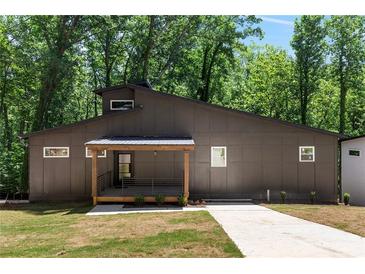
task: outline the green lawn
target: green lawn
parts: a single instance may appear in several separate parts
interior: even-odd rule
[[[360,236],[365,237],[365,207],[354,206],[334,205],[321,205],[299,204],[262,204],[262,205],[274,210],[293,216],[297,217],[314,222],[326,225],[349,232],[356,234]]]
[[[243,257],[239,250],[209,213],[205,211],[168,213],[159,214],[155,213],[100,216],[86,216],[85,213],[92,207],[82,204],[30,204],[1,208],[0,213],[0,257]]]

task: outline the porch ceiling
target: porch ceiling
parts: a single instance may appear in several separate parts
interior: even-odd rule
[[[102,150],[106,149],[109,150],[193,150],[195,145],[194,140],[190,137],[177,137],[173,136],[169,137],[163,136],[107,136],[105,137],[99,138],[85,143],[85,147],[86,146],[91,149]]]

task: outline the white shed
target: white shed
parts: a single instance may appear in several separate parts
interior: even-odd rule
[[[365,135],[341,140],[341,175],[342,191],[342,195],[347,191],[350,195],[350,204],[361,205],[365,205]]]

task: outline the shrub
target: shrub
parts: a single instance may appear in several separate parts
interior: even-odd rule
[[[287,193],[285,191],[281,191],[280,194],[281,199],[282,203],[285,203]]]
[[[315,191],[311,191],[309,195],[310,197],[310,201],[313,205],[316,199],[316,192]]]
[[[347,205],[349,204],[350,196],[350,194],[348,193],[344,193],[343,200],[344,198],[344,204]]]
[[[188,201],[186,197],[182,195],[181,194],[178,198],[178,205],[182,207],[185,207],[186,206]]]
[[[145,199],[143,195],[139,195],[135,196],[135,200],[134,198],[135,204],[137,206],[143,206],[145,201]]]
[[[165,200],[165,196],[161,194],[158,194],[155,196],[155,200],[158,206],[162,206],[160,205],[164,204]]]

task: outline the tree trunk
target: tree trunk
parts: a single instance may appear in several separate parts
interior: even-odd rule
[[[340,89],[340,111],[339,132],[340,134],[344,134],[345,132],[345,122],[346,116],[345,118],[346,110],[346,101],[347,89],[345,83],[343,67],[342,58],[341,56],[339,63]]]
[[[5,66],[4,73],[3,89],[2,89],[0,101],[0,111],[2,114],[4,122],[4,138],[3,143],[7,150],[11,150],[12,144],[12,128],[10,127],[9,120],[7,105],[5,101],[5,97],[7,89],[8,79],[8,75],[9,71],[8,70],[8,66]]]
[[[142,63],[143,63],[142,79],[145,80],[148,78],[148,74],[149,62],[150,56],[154,41],[154,36],[155,20],[156,16],[150,16],[149,32],[148,35],[145,52],[144,51]]]

